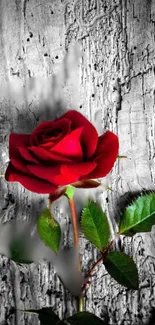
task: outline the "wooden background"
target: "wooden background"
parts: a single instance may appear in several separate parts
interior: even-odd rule
[[[113,188],[113,192],[105,191],[99,195],[103,206],[115,227],[114,218],[118,221],[120,208],[133,193],[139,193],[143,190],[154,190],[155,166],[154,146],[155,122],[154,110],[155,106],[155,67],[155,2],[150,0],[57,0],[53,1],[23,0],[0,0],[0,95],[0,174],[4,173],[8,163],[8,136],[12,131],[22,133],[30,133],[41,120],[49,120],[61,115],[67,109],[78,109],[92,122],[104,130],[109,129],[118,134],[120,142],[120,155],[127,155],[128,158],[117,161],[108,179],[108,185]],[[99,267],[97,275],[87,293],[85,304],[86,309],[104,319],[105,315],[109,320],[109,324],[147,324],[152,307],[155,306],[155,232],[153,228],[151,233],[135,235],[132,239],[122,239],[118,244],[120,249],[124,248],[127,253],[132,254],[138,265],[140,282],[140,288],[138,292],[127,290],[120,286],[106,274],[103,266]],[[37,316],[27,315],[21,312],[11,313],[11,307],[22,309],[39,308],[51,305],[60,316],[67,316],[76,311],[76,303],[70,293],[65,291],[51,264],[46,261],[25,266],[16,264],[1,254],[0,259],[0,325],[35,325],[39,324]],[[12,219],[29,221],[34,225],[37,218],[46,202],[47,197],[29,192],[18,184],[8,184],[4,179],[0,179],[0,206],[2,223]],[[86,242],[81,240],[84,267],[86,271],[88,262],[97,254]],[[68,224],[69,218],[65,211],[60,211],[60,207],[55,207],[56,214],[63,224]]]

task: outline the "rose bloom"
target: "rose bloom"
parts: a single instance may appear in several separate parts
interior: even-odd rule
[[[74,110],[70,110],[55,121],[44,121],[30,134],[23,134],[11,133],[9,139],[9,153],[10,161],[5,174],[6,180],[10,182],[17,181],[30,191],[43,194],[52,193],[56,192],[61,187],[76,182],[104,177],[109,173],[113,166],[117,157],[119,145],[118,138],[113,132],[106,131],[103,135],[99,136],[94,126],[80,113]]]

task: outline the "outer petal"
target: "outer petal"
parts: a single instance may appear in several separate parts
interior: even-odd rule
[[[59,142],[52,148],[51,152],[54,153],[59,154],[66,157],[71,158],[75,158],[79,160],[81,160],[83,156],[83,154],[80,142],[81,142],[80,140],[81,134],[83,130],[83,127],[79,127],[81,128],[78,128],[67,135]]]
[[[87,174],[87,178],[91,179],[92,178],[98,178],[106,176],[109,173],[113,166],[116,160],[118,154],[119,144],[117,135],[109,131],[106,132],[106,133],[99,137],[98,146],[96,152],[94,156],[94,160],[97,164],[97,165],[93,172],[91,172],[88,176]],[[80,179],[84,179],[83,177]]]
[[[9,154],[10,158],[15,157],[15,158],[18,157],[19,153],[18,151],[18,147],[20,146],[24,147],[29,145],[30,141],[30,135],[26,134],[23,134],[11,133],[9,137]]]
[[[22,158],[24,158],[26,161],[36,163],[40,164],[39,163],[38,161],[33,154],[26,148],[22,147],[18,147],[18,149]]]
[[[19,156],[18,159],[14,158],[11,159],[11,163],[14,168],[15,168],[17,172],[25,174],[30,174],[27,168],[27,163],[23,162],[23,158],[22,160]]]
[[[13,167],[11,163],[9,163],[9,165],[6,171],[5,176],[6,180],[10,182],[18,182],[26,188],[31,191],[37,193],[41,194],[45,194],[54,193],[57,189],[57,187],[55,185],[43,180],[39,179],[38,179],[32,175],[22,175],[21,173],[17,172],[15,168]]]
[[[110,131],[106,131],[104,134],[98,137],[98,143],[97,148],[95,154],[95,156],[99,156],[105,154],[103,155],[109,154],[113,155],[117,157],[118,153],[119,145],[119,141],[117,135]]]
[[[77,175],[76,177],[75,174],[71,174],[67,175],[68,174],[63,174],[62,175],[60,166],[55,166],[53,167],[49,166],[45,166],[37,165],[39,166],[34,165],[31,165],[27,166],[30,172],[37,177],[43,179],[52,183],[56,185],[62,185],[60,186],[66,185],[71,183],[77,179]]]
[[[71,173],[72,174],[76,175],[76,179],[78,177],[79,180],[80,176],[86,175],[85,176],[85,178],[87,178],[87,174],[88,174],[93,170],[94,170],[97,164],[94,162],[82,162],[84,163],[79,163],[64,165],[61,166],[61,173],[64,175],[68,175],[68,177]]]
[[[95,168],[96,164],[95,162],[87,162],[85,163],[73,164],[58,166],[53,166],[55,167],[50,166],[32,165],[28,165],[27,167],[32,174],[39,178],[44,179],[53,183],[56,185],[61,185],[61,186],[69,184],[76,181],[80,178],[81,175],[85,175],[91,171]]]
[[[88,159],[92,157],[96,149],[98,140],[98,134],[94,126],[80,113],[74,110],[71,110],[69,111],[63,115],[63,117],[68,118],[72,123],[71,122],[72,129],[75,129],[79,127],[83,127],[83,129],[81,141],[85,158],[86,159]],[[90,138],[91,136],[91,140]]]
[[[42,134],[46,134],[49,131],[51,131],[51,135],[54,130],[58,129],[62,130],[60,132],[62,133],[62,137],[70,131],[70,127],[71,123],[67,118],[64,118],[62,117],[54,121],[45,121],[39,124],[39,126],[35,129],[31,135],[31,140],[30,138],[31,145],[38,145],[40,144],[40,140],[39,136]],[[50,136],[49,137],[50,139]]]

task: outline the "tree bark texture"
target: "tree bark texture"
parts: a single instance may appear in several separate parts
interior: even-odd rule
[[[145,190],[154,190],[155,169],[154,146],[155,128],[154,124],[155,96],[154,72],[155,56],[155,2],[150,0],[54,0],[48,1],[26,0],[0,0],[0,60],[1,64],[0,77],[1,92],[0,107],[0,174],[4,173],[8,163],[8,137],[11,132],[24,133],[31,133],[35,126],[43,120],[50,120],[57,117],[67,109],[78,109],[95,125],[100,118],[103,130],[109,129],[118,134],[120,143],[120,155],[125,155],[129,158],[118,160],[108,179],[108,185],[114,190],[101,193],[100,197],[103,207],[115,228],[114,220],[118,221],[120,210],[131,197]],[[85,300],[85,309],[102,318],[108,317],[109,324],[147,324],[152,307],[155,306],[155,232],[153,227],[151,233],[135,235],[132,239],[122,238],[117,244],[119,248],[132,255],[138,266],[140,283],[140,287],[138,292],[125,289],[119,285],[107,275],[103,266],[99,265],[97,274],[87,292],[87,296]],[[19,312],[11,313],[12,307],[20,309],[37,309],[50,305],[61,317],[70,315],[76,311],[76,301],[69,292],[65,291],[51,263],[45,261],[31,264],[26,266],[14,263],[2,254],[0,258],[0,325],[18,325],[39,324],[38,317]],[[4,179],[0,179],[1,224],[11,220],[25,220],[35,225],[36,220],[46,203],[47,196],[32,194],[17,183],[8,184]],[[81,236],[80,241],[83,260],[84,270],[88,270],[88,263],[92,261],[92,256],[96,257],[96,251]],[[58,204],[55,208],[58,219],[67,227],[69,216],[60,211]],[[11,94],[11,89],[16,83],[18,86],[16,99]],[[8,91],[4,91],[4,85],[11,81]],[[68,55],[70,48],[74,49],[72,55]],[[19,82],[23,83],[24,87],[22,91]],[[76,73],[71,74],[74,65]],[[75,77],[78,70],[78,80]]]

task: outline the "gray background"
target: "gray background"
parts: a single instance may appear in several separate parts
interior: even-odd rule
[[[118,134],[120,142],[120,155],[127,155],[129,158],[119,160],[105,181],[114,190],[94,194],[99,200],[115,228],[114,218],[118,221],[120,209],[131,196],[131,194],[154,188],[155,167],[154,160],[154,104],[155,22],[155,2],[144,0],[66,0],[62,1],[12,0],[0,0],[0,60],[1,64],[0,75],[0,174],[4,173],[8,163],[8,136],[11,132],[30,133],[40,121],[54,119],[69,109],[79,109],[100,131],[108,129]],[[109,318],[109,324],[146,324],[151,307],[155,305],[154,291],[155,255],[154,229],[151,233],[137,235],[130,239],[122,238],[119,244],[120,249],[124,246],[125,252],[131,254],[139,267],[140,288],[138,292],[127,290],[120,286],[106,274],[103,266],[98,267],[98,273],[88,291],[85,306],[87,310],[103,318],[106,312]],[[76,303],[70,293],[65,291],[51,264],[46,261],[25,266],[18,265],[1,255],[0,260],[0,324],[17,325],[38,324],[37,317],[18,312],[12,315],[11,307],[22,309],[39,308],[51,305],[60,316],[66,316],[76,311]],[[17,224],[20,219],[34,227],[38,216],[47,202],[47,196],[37,195],[29,192],[17,183],[8,184],[4,179],[0,179],[0,196],[1,224],[13,219]],[[61,201],[55,207],[55,213],[65,231],[65,242],[70,229],[68,209],[65,202]],[[96,251],[81,237],[80,241],[84,268],[86,270],[93,257],[96,258]],[[7,240],[1,240],[1,253],[6,252]],[[79,214],[81,208],[78,197],[76,203]]]

